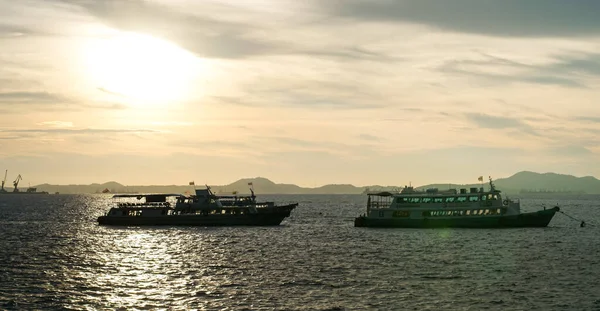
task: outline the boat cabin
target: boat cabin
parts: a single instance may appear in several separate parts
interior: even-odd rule
[[[496,189],[490,179],[490,190],[485,192],[483,187],[457,190],[451,189],[441,191],[436,188],[418,190],[408,186],[398,192],[391,192],[387,191],[367,193],[368,197],[367,206],[367,215],[374,217],[409,217],[413,218],[434,217],[463,216],[511,215],[520,213],[520,202],[517,200],[503,199],[500,191]]]
[[[168,215],[172,213],[175,199],[183,196],[180,194],[118,194],[113,196],[113,200],[115,201],[115,206],[110,209],[106,216],[155,216]]]

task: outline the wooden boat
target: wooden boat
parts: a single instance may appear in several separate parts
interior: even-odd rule
[[[556,206],[550,209],[545,209],[534,212],[522,213],[520,209],[520,201],[507,198],[503,199],[500,191],[496,189],[491,178],[489,182],[490,188],[488,192],[481,188],[460,189],[458,193],[455,188],[443,192],[436,189],[429,189],[425,191],[418,191],[411,187],[405,187],[401,192],[380,192],[368,193],[367,211],[365,215],[355,218],[354,227],[387,227],[410,228],[494,228],[517,227],[546,227],[560,207]]]
[[[212,193],[209,187],[205,189],[195,189],[195,195],[187,196],[179,194],[117,194],[112,197],[117,200],[127,199],[129,202],[119,202],[104,215],[97,218],[100,225],[150,226],[166,225],[207,226],[272,226],[279,225],[299,203],[278,206],[273,202],[257,202],[253,190],[251,196],[218,196]],[[138,201],[131,202],[132,198]]]

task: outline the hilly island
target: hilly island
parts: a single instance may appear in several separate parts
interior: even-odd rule
[[[506,178],[501,178],[494,181],[495,185],[503,192],[509,194],[559,195],[570,194],[600,194],[600,180],[591,176],[582,177],[553,173],[539,173],[523,171]],[[252,184],[258,194],[360,194],[368,191],[387,190],[398,190],[405,185],[387,186],[376,185],[364,186],[356,186],[349,184],[331,184],[312,188],[289,184],[275,183],[266,178],[257,177],[255,178],[244,178],[227,185],[210,185],[214,193],[249,193],[249,184]],[[186,185],[125,185],[115,182],[109,182],[101,184],[96,183],[87,185],[61,185],[41,184],[36,186],[39,191],[46,191],[50,193],[73,194],[83,194],[109,192],[114,193],[191,193],[194,186]],[[417,189],[440,188],[438,189],[482,187],[482,183],[466,184],[440,183],[418,186]],[[488,186],[484,180],[484,187]]]

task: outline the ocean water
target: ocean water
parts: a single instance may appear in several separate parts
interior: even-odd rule
[[[299,202],[300,206],[279,227],[107,227],[97,225],[96,218],[108,210],[111,200],[107,195],[47,195],[43,196],[0,196],[0,309],[5,310],[578,310],[600,310],[600,196],[585,196],[562,198],[522,199],[522,210],[532,211],[557,204],[567,213],[590,224],[582,229],[576,221],[558,213],[547,228],[512,229],[374,229],[353,227],[353,218],[364,212],[366,197],[358,195],[309,195],[263,196],[258,198],[287,202]]]

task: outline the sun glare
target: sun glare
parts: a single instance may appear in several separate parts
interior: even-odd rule
[[[189,95],[191,87],[194,81],[205,69],[201,59],[173,44],[150,36],[136,33],[120,33],[107,39],[101,39],[88,47],[87,55],[88,72],[95,86],[106,93],[124,97],[128,103],[136,105],[145,105],[168,104],[174,101],[185,100]]]

